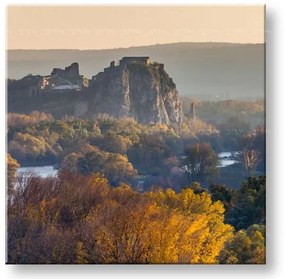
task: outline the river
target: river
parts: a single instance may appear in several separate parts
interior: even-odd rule
[[[58,169],[55,169],[53,165],[46,165],[48,166],[43,166],[25,167],[21,167],[17,170],[17,174],[33,173],[40,176],[44,178],[50,176],[56,176],[58,172]],[[233,152],[222,152],[218,154],[219,158],[220,158],[219,162],[219,166],[220,168],[235,164],[237,161],[233,159],[233,155],[234,156],[239,152],[235,151],[231,151]]]
[[[55,166],[51,165],[46,165],[48,166],[42,166],[24,167],[20,167],[17,171],[17,175],[29,173],[32,173],[44,178],[50,176],[56,176],[58,172],[58,170],[53,167]]]
[[[222,152],[218,154],[219,158],[220,158],[219,163],[219,167],[226,167],[234,164],[238,161],[232,158],[234,157],[240,152],[236,151],[232,151],[230,152]]]

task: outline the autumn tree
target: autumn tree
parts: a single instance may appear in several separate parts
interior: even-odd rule
[[[231,226],[223,224],[223,206],[219,203],[212,203],[209,194],[196,195],[189,189],[177,194],[171,190],[140,194],[133,191],[129,186],[122,185],[109,193],[109,198],[105,199],[91,211],[85,221],[84,239],[88,239],[86,249],[91,252],[91,257],[95,262],[106,263],[215,263],[224,242],[231,236],[232,230]]]
[[[137,176],[137,171],[129,161],[126,155],[111,153],[101,150],[98,148],[90,145],[86,145],[79,153],[73,153],[65,157],[61,165],[61,170],[74,171],[84,174],[90,174],[94,173],[99,172],[105,175],[113,185],[119,185],[120,182],[130,183],[134,182]]]
[[[8,153],[7,154],[6,158],[7,170],[7,177],[8,195],[8,203],[12,202],[11,201],[12,196],[15,190],[14,189],[14,184],[16,176],[16,172],[17,170],[20,166],[18,162]]]
[[[202,136],[209,135],[207,136],[213,135],[217,135],[219,132],[216,127],[206,122],[199,119],[185,119],[183,122],[179,132],[181,135],[189,137],[189,136],[194,137]]]
[[[210,144],[206,143],[199,143],[195,145],[185,149],[185,154],[186,158],[184,160],[184,165],[185,171],[188,177],[189,182],[204,182],[210,180],[218,174],[218,168],[217,168],[219,160],[218,156],[211,148]]]
[[[265,132],[264,127],[258,126],[256,128],[250,131],[243,136],[240,141],[240,145],[241,151],[238,155],[237,158],[243,165],[245,169],[246,177],[250,177],[253,173],[253,171],[257,170],[264,173],[265,169]]]
[[[198,194],[194,194],[193,190],[189,188],[183,190],[179,193],[175,193],[174,191],[169,189],[165,192],[161,191],[150,193],[150,195],[158,205],[165,206],[173,210],[177,210],[187,216],[192,220],[192,230],[188,231],[190,234],[186,234],[183,245],[184,244],[188,243],[188,248],[193,254],[193,258],[187,258],[192,263],[214,263],[216,260],[220,250],[223,247],[224,241],[230,237],[232,231],[232,227],[223,223],[224,219],[223,212],[224,214],[224,207],[219,201],[213,203],[209,194],[205,192]],[[191,235],[191,231],[195,237],[191,239]],[[187,241],[186,235],[190,237]],[[190,243],[188,241],[192,239]]]
[[[26,161],[30,160],[28,159],[36,160],[39,156],[43,156],[48,148],[49,148],[45,141],[43,137],[36,137],[26,133],[23,133],[17,132],[13,140],[9,143],[8,149],[12,156],[19,160]]]
[[[117,185],[121,182],[127,183],[131,184],[135,182],[135,178],[136,179],[138,174],[136,169],[133,166],[128,160],[127,156],[125,155],[110,153],[107,159],[103,168],[103,172],[109,180],[112,185]]]
[[[65,157],[61,163],[61,170],[66,170],[70,172],[78,172],[78,161],[80,158],[80,154],[73,152],[71,153]]]
[[[77,162],[77,170],[83,174],[89,174],[98,172],[102,171],[104,166],[107,159],[107,153],[100,150],[96,148],[93,148],[92,150],[82,154],[79,158]]]
[[[8,113],[8,126],[11,127],[23,127],[28,125],[35,124],[42,121],[48,121],[53,120],[53,116],[49,114],[43,112],[35,111],[34,111],[29,114],[28,114]]]
[[[78,226],[82,219],[86,216],[93,206],[106,196],[110,188],[106,179],[99,175],[81,176],[74,173],[68,173],[62,172],[59,177],[41,178],[34,176],[30,176],[25,179],[25,183],[20,183],[16,190],[13,202],[9,204],[8,211],[8,262],[11,263],[76,263],[79,261],[85,261],[85,251],[78,238]]]
[[[29,177],[24,184],[20,183],[16,190],[12,202],[8,204],[8,263],[15,263],[193,263],[225,263],[229,264],[238,263],[265,263],[265,225],[251,225],[245,229],[233,233],[233,227],[224,222],[224,205],[219,201],[213,201],[211,195],[204,191],[196,191],[190,188],[184,189],[178,193],[170,189],[164,190],[155,190],[144,193],[139,193],[133,190],[129,185],[123,184],[115,188],[111,187],[106,178],[99,174],[83,175],[73,172],[61,171],[58,177],[44,178],[33,176]],[[262,183],[252,180],[249,184],[244,184],[242,188],[243,196],[248,196],[250,201],[255,195],[256,199],[255,206],[261,202],[260,195],[255,193]],[[216,189],[213,193],[226,192]],[[200,189],[199,185],[195,185],[195,190]]]
[[[171,190],[142,193],[135,192],[129,185],[123,184],[115,188],[111,187],[106,179],[98,174],[92,175],[81,175],[62,171],[57,178],[53,177],[49,178],[30,177],[26,183],[17,188],[14,201],[9,205],[8,216],[8,263],[15,263],[182,263],[217,263],[219,254],[225,243],[232,235],[232,227],[223,223],[223,205],[219,202],[212,202],[210,196],[206,193],[196,194],[190,189],[183,190],[180,194]]]
[[[113,153],[126,154],[127,150],[131,143],[131,141],[127,138],[120,135],[107,134],[105,135],[99,135],[90,139],[91,144],[96,146],[105,151]]]
[[[257,149],[249,149],[246,147],[244,147],[242,151],[238,154],[237,158],[243,165],[245,169],[246,176],[247,178],[251,176],[252,172],[252,170],[254,170],[257,165],[259,157],[259,153]]]

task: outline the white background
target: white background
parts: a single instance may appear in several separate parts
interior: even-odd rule
[[[258,1],[226,1],[222,2],[216,1],[203,1],[203,4],[267,4],[267,25],[266,29],[267,55],[266,59],[267,65],[266,87],[267,91],[267,264],[262,266],[210,266],[202,265],[190,266],[186,265],[144,266],[67,266],[53,265],[38,266],[27,265],[19,266],[5,265],[5,158],[5,62],[5,32],[6,28],[5,15],[6,4],[103,4],[140,4],[202,4],[194,1],[160,1],[156,0],[148,1],[86,1],[82,2],[74,1],[5,1],[1,0],[1,13],[0,17],[1,41],[1,79],[0,101],[1,117],[0,125],[1,131],[1,146],[0,166],[1,174],[0,178],[1,184],[1,211],[0,266],[1,278],[42,278],[86,278],[103,277],[130,278],[163,277],[170,278],[174,277],[185,278],[225,278],[229,279],[240,278],[284,278],[285,272],[285,247],[284,243],[285,235],[284,225],[285,217],[285,180],[284,155],[285,142],[284,138],[285,122],[284,84],[285,74],[284,63],[285,41],[285,15],[284,0]]]

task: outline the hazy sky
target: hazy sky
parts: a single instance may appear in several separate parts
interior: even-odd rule
[[[264,6],[154,6],[46,6],[8,6],[7,11],[7,45],[8,49],[100,49],[137,46],[181,42],[207,42],[264,43]]]

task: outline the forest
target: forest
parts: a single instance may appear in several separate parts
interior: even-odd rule
[[[98,264],[115,263],[137,263],[146,264],[150,263],[235,264],[265,264],[265,177],[250,178],[242,184],[240,190],[233,190],[223,185],[212,185],[208,190],[195,183],[177,192],[170,188],[165,190],[159,187],[140,193],[127,184],[122,183],[117,187],[112,187],[106,178],[99,173],[84,175],[73,172],[60,172],[58,177],[41,178],[33,175],[18,178],[17,187],[13,187],[17,165],[16,161],[10,157],[9,162],[8,228],[8,263],[41,263],[45,264],[60,263]]]
[[[182,125],[151,124],[147,125],[141,124],[130,118],[115,119],[109,115],[101,114],[91,119],[82,119],[67,115],[59,120],[50,114],[36,111],[29,114],[9,113],[7,134],[8,146],[7,162],[8,168],[8,263],[139,263],[143,264],[154,263],[259,264],[265,263],[265,184],[265,148],[264,105],[262,100],[249,102],[237,101],[199,101],[186,98],[182,100],[184,116]],[[58,169],[58,176],[44,178],[32,173],[19,175],[16,170],[21,166],[34,166],[53,165]],[[237,151],[234,159],[237,163],[226,167],[220,167],[218,153],[227,151]],[[190,107],[195,104],[195,118]]]

